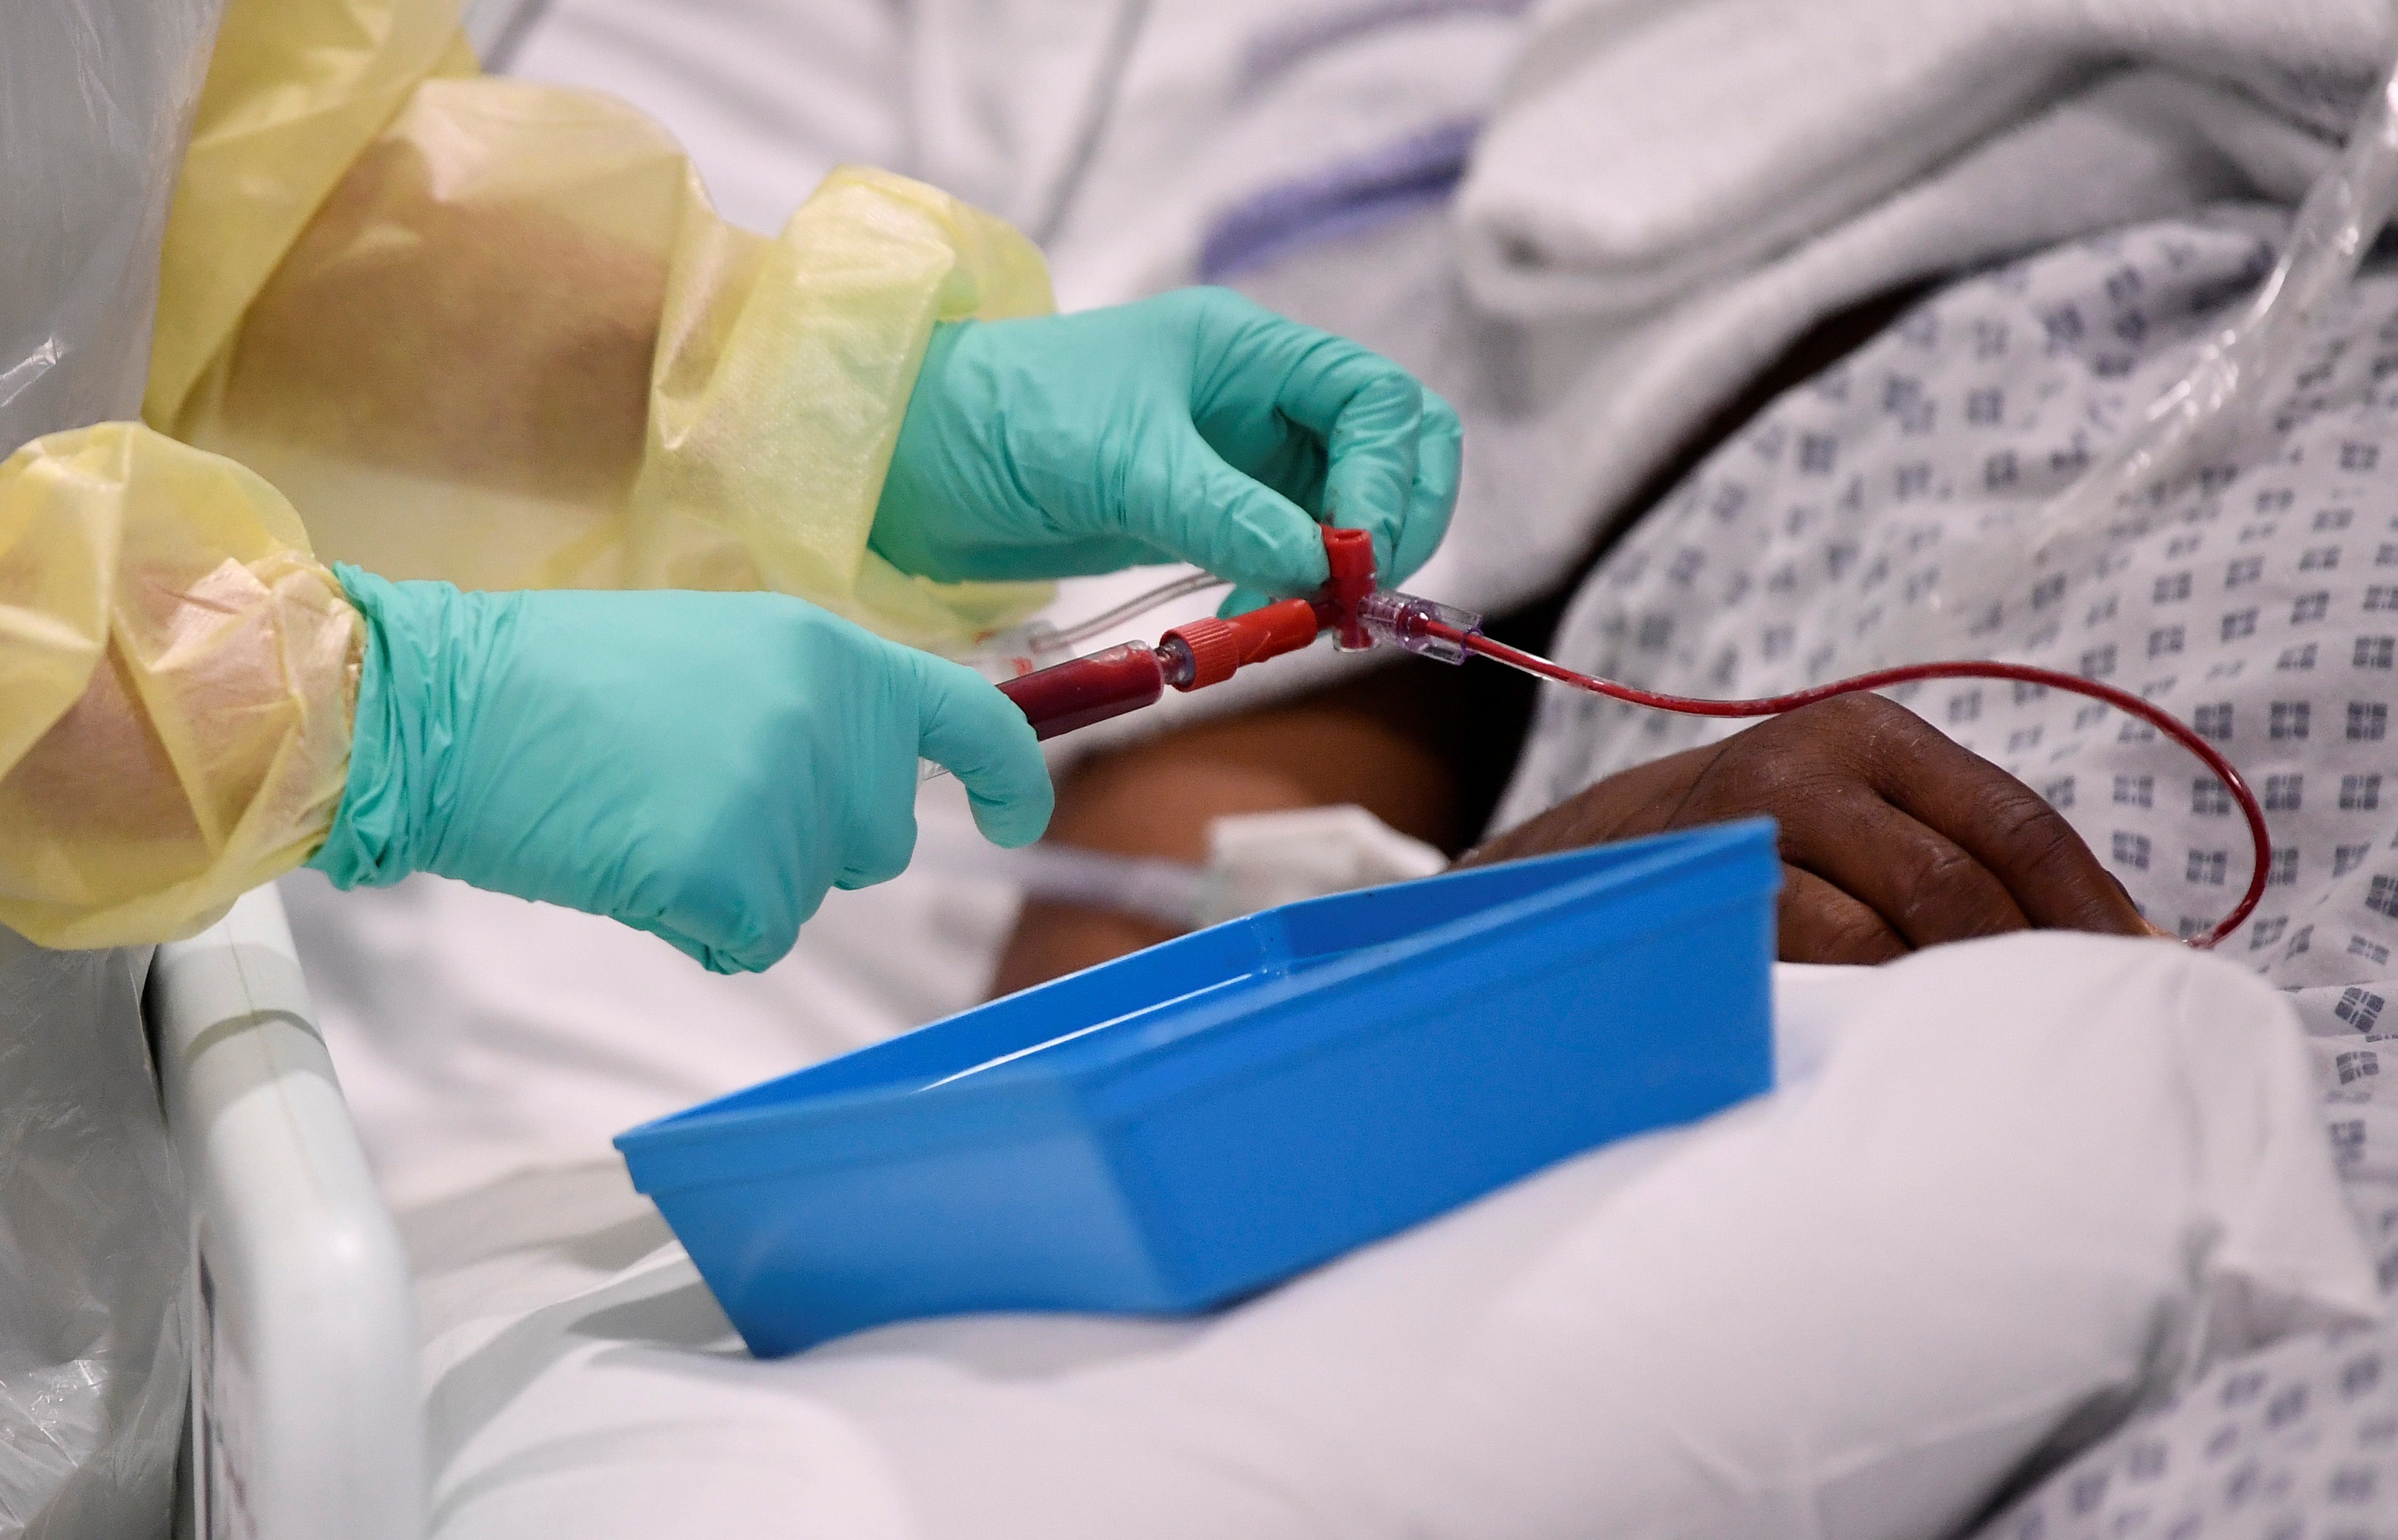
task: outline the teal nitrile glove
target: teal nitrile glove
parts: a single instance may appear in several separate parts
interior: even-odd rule
[[[945,324],[936,329],[903,422],[869,544],[902,571],[941,581],[1067,577],[1180,559],[1239,585],[1227,613],[1314,588],[1328,575],[1315,519],[1372,532],[1382,581],[1401,582],[1432,554],[1446,530],[1458,491],[1462,431],[1453,409],[1399,367],[1352,343],[1283,318],[1228,290],[1196,288],[1126,305],[1060,317]]]
[[[1031,729],[1014,704],[971,669],[883,640],[798,600],[770,593],[621,592],[463,592],[442,582],[388,582],[346,565],[335,569],[367,625],[351,768],[331,835],[309,863],[343,887],[392,883],[416,870],[611,917],[659,936],[717,972],[764,969],[787,952],[829,887],[861,887],[896,876],[912,855],[920,755],[956,772],[985,836],[1011,847],[1037,839],[1050,816],[1052,788]]]

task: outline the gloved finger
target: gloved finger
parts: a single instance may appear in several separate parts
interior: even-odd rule
[[[1031,844],[1045,831],[1054,805],[1054,790],[1033,729],[1016,705],[985,679],[963,666],[919,653],[919,753],[953,772],[967,792],[978,829],[996,844],[1011,848]]]
[[[1440,396],[1427,387],[1423,389],[1423,410],[1419,431],[1415,474],[1391,566],[1381,569],[1381,583],[1391,588],[1400,585],[1423,565],[1438,547],[1448,530],[1460,491],[1462,450],[1462,426],[1454,409]]]
[[[1373,534],[1378,572],[1398,572],[1400,550],[1411,516],[1427,397],[1421,385],[1403,369],[1344,339],[1284,323],[1309,337],[1291,352],[1273,399],[1275,411],[1322,438],[1327,458],[1323,504],[1328,522]],[[1437,516],[1445,528],[1448,498]]]
[[[1234,588],[1218,608],[1217,615],[1222,618],[1231,618],[1263,607],[1275,601],[1271,596],[1258,589],[1243,586]]]
[[[1227,464],[1191,424],[1165,430],[1170,436],[1135,466],[1125,489],[1125,507],[1117,512],[1125,532],[1235,584],[1286,596],[1311,591],[1329,577],[1319,525],[1298,505]]]
[[[911,571],[937,581],[1043,581],[1069,577],[1114,574],[1134,567],[1174,563],[1175,557],[1144,541],[1111,533],[1008,542],[957,542],[945,550],[946,561],[925,561]]]
[[[914,801],[919,781],[917,757],[910,753],[890,755],[891,764],[869,767],[865,781],[852,788],[857,804],[850,812],[841,854],[842,867],[832,885],[844,890],[855,890],[890,881],[905,871],[911,858],[918,833]]]
[[[1032,581],[1115,574],[1136,567],[1173,564],[1177,558],[1147,542],[1125,536],[1105,534],[1009,547],[992,547],[978,554],[974,571],[985,580]]]
[[[800,927],[816,908],[815,889],[805,872],[771,861],[741,871],[713,862],[685,871],[665,913],[628,904],[609,910],[612,919],[658,937],[716,973],[761,972],[781,959],[796,943]]]
[[[624,919],[626,925],[657,937],[712,972],[726,975],[763,971],[780,960],[797,941],[796,928],[786,938],[762,939],[732,945],[721,945],[706,941],[662,923]]]

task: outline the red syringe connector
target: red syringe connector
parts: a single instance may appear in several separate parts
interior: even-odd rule
[[[1178,650],[1192,661],[1186,680],[1172,680],[1176,687],[1189,692],[1228,680],[1238,669],[1311,646],[1322,628],[1317,610],[1310,600],[1292,598],[1233,617],[1206,617],[1171,629],[1161,639],[1160,651]]]

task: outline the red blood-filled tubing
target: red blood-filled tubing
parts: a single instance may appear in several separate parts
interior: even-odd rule
[[[1018,706],[1042,740],[1154,704],[1161,696],[1167,678],[1157,651],[1145,643],[1130,642],[1001,682],[997,687]]]

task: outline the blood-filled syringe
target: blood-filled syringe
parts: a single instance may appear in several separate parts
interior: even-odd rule
[[[1243,667],[1305,648],[1325,629],[1334,630],[1341,645],[1357,651],[1374,644],[1356,620],[1360,605],[1372,594],[1375,570],[1371,536],[1365,531],[1327,528],[1323,535],[1333,575],[1314,598],[1285,600],[1238,616],[1204,618],[1170,629],[1155,646],[1132,642],[999,683],[1044,739],[1152,705],[1168,686],[1186,693],[1223,682]]]

